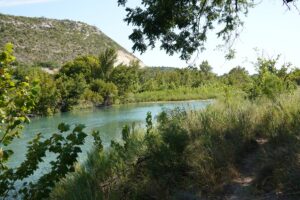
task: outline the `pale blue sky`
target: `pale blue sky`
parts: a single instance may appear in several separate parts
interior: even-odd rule
[[[216,50],[216,45],[222,41],[217,41],[214,35],[210,35],[211,39],[208,42],[206,51],[200,54],[196,62],[199,63],[203,60],[207,59],[217,73],[221,74],[228,71],[235,66],[240,65],[244,67],[252,73],[255,71],[252,62],[256,60],[257,54],[253,48],[258,48],[261,55],[262,51],[266,57],[271,57],[281,53],[281,62],[291,62],[296,66],[300,66],[300,53],[299,49],[300,41],[300,16],[298,11],[292,5],[292,10],[288,11],[282,4],[282,0],[264,0],[259,5],[250,10],[248,17],[245,20],[245,25],[240,37],[235,43],[234,47],[237,51],[236,58],[231,61],[224,60],[224,51]],[[117,0],[0,0],[0,13],[25,16],[44,17],[60,19],[68,19],[82,21],[98,27],[105,33],[127,49],[131,51],[132,42],[127,38],[132,29],[123,20],[126,13],[123,8],[117,6]],[[136,52],[135,55],[141,59],[146,65],[153,66],[166,66],[183,67],[187,65],[185,61],[181,61],[177,55],[170,57],[158,48],[149,51],[142,55]],[[128,0],[131,5],[137,4],[140,0]]]

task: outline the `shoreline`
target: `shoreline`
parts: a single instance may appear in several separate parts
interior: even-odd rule
[[[75,112],[87,110],[96,109],[107,109],[111,107],[117,107],[129,105],[134,105],[134,104],[138,105],[145,104],[166,103],[178,103],[183,102],[181,103],[187,102],[191,102],[204,101],[202,102],[212,101],[216,99],[217,98],[211,98],[209,99],[197,99],[179,100],[172,100],[154,101],[148,101],[132,102],[116,104],[99,106],[92,106],[84,107],[84,105],[81,109],[80,107],[70,111],[64,112],[59,112],[55,113],[52,115],[45,115],[31,114],[27,115],[30,119],[34,119],[44,117],[52,117],[56,115],[60,115],[62,114]]]
[[[129,105],[134,104],[147,104],[162,103],[173,103],[188,102],[203,101],[211,101],[217,99],[215,98],[211,98],[209,99],[196,99],[180,100],[170,100],[154,101],[146,101],[132,102],[126,103],[116,104],[110,105],[113,106]]]

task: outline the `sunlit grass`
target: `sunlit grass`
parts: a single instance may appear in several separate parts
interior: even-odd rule
[[[217,98],[224,95],[226,88],[230,90],[234,90],[227,86],[219,85],[207,85],[202,87],[192,88],[182,87],[175,89],[156,91],[149,91],[135,94],[131,101],[140,102],[162,101],[171,101],[190,100],[211,99]]]

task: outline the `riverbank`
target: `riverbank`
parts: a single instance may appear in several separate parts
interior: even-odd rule
[[[223,85],[209,85],[195,88],[191,88],[183,87],[175,89],[155,91],[150,91],[138,93],[131,93],[121,98],[115,100],[114,104],[109,106],[123,105],[139,103],[162,103],[186,101],[195,101],[202,100],[209,101],[209,100],[222,98],[227,94],[225,93],[230,93],[230,95],[236,95],[238,96],[242,94],[241,90],[236,88]],[[104,105],[96,106],[89,102],[80,102],[78,106],[74,106],[74,110],[86,109],[94,107],[110,107],[108,106],[102,106]]]
[[[212,199],[250,199],[273,198],[298,199],[300,188],[299,148],[300,144],[299,138],[300,110],[299,102],[300,96],[298,92],[292,95],[281,95],[276,101],[262,98],[255,101],[249,101],[242,98],[228,99],[223,102],[219,101],[207,109],[189,112],[177,110],[161,114],[158,118],[158,127],[152,128],[151,118],[147,117],[147,130],[141,135],[140,130],[132,129],[123,142],[111,146],[107,152],[100,152],[96,150],[90,154],[87,162],[58,184],[52,194],[51,199],[79,199],[84,196],[91,199],[96,198],[100,199],[105,197],[131,199],[151,198],[156,199],[176,199],[186,197]]]
[[[180,88],[172,90],[154,91],[150,91],[139,93],[133,95],[133,101],[136,102],[145,102],[172,101],[194,100],[196,100],[215,99],[224,94],[224,88],[222,87],[201,87],[197,88]]]

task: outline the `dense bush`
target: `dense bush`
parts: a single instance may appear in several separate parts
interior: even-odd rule
[[[56,81],[57,88],[59,92],[60,96],[60,103],[59,101],[61,111],[68,111],[72,110],[73,106],[77,105],[79,102],[80,97],[84,92],[87,87],[87,85],[84,76],[81,74],[74,76],[74,78],[70,78],[70,77],[64,75],[58,78]]]
[[[256,65],[258,69],[258,75],[254,78],[254,82],[252,87],[250,88],[249,93],[249,98],[252,99],[263,96],[265,96],[271,99],[273,99],[280,94],[285,92],[289,92],[293,91],[296,87],[295,82],[292,82],[290,78],[289,80],[289,75],[287,72],[287,66],[283,65],[280,69],[277,69],[276,66],[278,59],[269,59],[269,60],[261,58],[258,58],[257,64]]]
[[[103,98],[103,104],[106,105],[111,105],[116,97],[118,93],[118,89],[116,85],[114,83],[108,82],[104,82],[104,81],[100,79],[95,79],[90,85],[90,89],[94,92],[102,96]]]
[[[112,72],[111,74],[110,81],[112,81],[118,88],[120,97],[121,96],[127,94],[125,93],[133,92],[137,92],[139,85],[138,78],[138,70],[139,66],[134,64],[131,66],[123,66],[123,65],[115,67]]]

